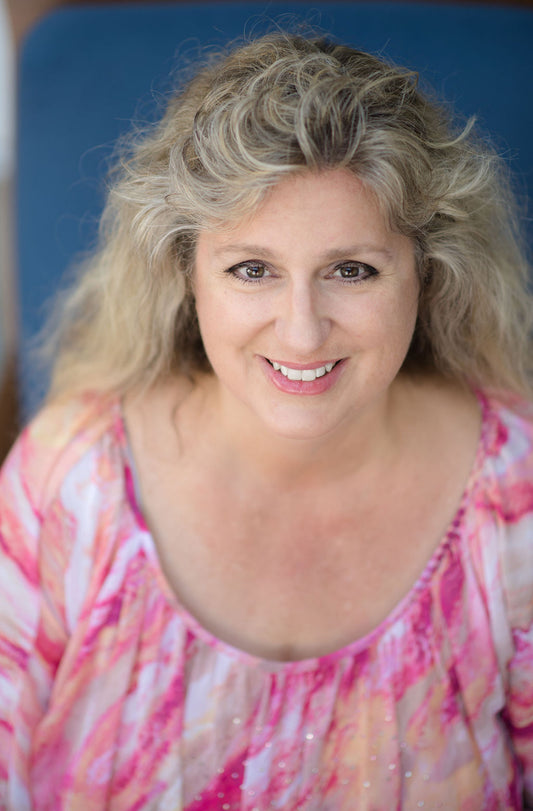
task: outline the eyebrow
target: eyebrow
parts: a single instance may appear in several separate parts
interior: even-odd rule
[[[375,245],[363,243],[344,247],[334,248],[325,252],[318,257],[320,261],[333,261],[337,259],[345,259],[351,256],[355,258],[359,254],[369,254],[382,257],[390,261],[394,255],[393,251],[387,248]],[[244,243],[237,243],[224,246],[219,249],[215,250],[215,255],[222,256],[227,254],[244,253],[253,256],[271,259],[275,259],[275,252],[267,247],[254,244]]]

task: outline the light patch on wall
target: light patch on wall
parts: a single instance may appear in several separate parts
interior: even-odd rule
[[[14,44],[5,0],[0,0],[0,178],[11,175],[13,170],[14,114]]]
[[[0,382],[3,376],[7,356],[11,355],[15,348],[16,324],[15,292],[12,263],[13,226],[11,184],[14,168],[14,117],[15,67],[14,45],[10,21],[5,0],[0,0]]]

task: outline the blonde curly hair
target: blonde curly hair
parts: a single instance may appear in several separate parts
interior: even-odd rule
[[[416,330],[404,366],[467,380],[472,384],[530,393],[531,335],[531,298],[527,291],[528,267],[517,224],[519,220],[504,164],[488,146],[474,136],[471,125],[454,129],[445,110],[420,92],[415,73],[392,66],[381,58],[321,39],[276,32],[241,46],[205,65],[180,93],[173,96],[160,123],[132,139],[115,169],[101,222],[99,246],[82,268],[75,285],[59,299],[47,345],[54,362],[50,397],[89,389],[121,395],[134,388],[147,386],[169,375],[210,369],[198,329],[190,281],[194,266],[195,244],[199,231],[239,219],[259,205],[267,190],[289,173],[343,167],[353,172],[375,192],[393,227],[414,240],[422,289]]]

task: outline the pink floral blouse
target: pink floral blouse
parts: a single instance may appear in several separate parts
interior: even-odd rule
[[[379,811],[433,809],[488,811],[533,807],[533,431],[531,411],[520,401],[510,407],[480,394],[484,422],[477,458],[455,519],[415,585],[385,621],[370,634],[327,656],[295,662],[267,661],[241,651],[213,637],[181,605],[163,576],[153,541],[136,504],[120,406],[90,400],[47,408],[24,432],[2,471],[0,490],[0,808],[15,811],[149,811],[270,811]]]

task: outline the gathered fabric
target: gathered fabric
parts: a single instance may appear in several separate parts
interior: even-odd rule
[[[139,509],[120,401],[104,402],[92,397],[48,407],[31,423],[16,444],[0,475],[0,808],[12,811],[267,811],[360,811],[451,809],[458,811],[495,811],[533,807],[533,411],[524,403],[478,393],[483,415],[478,453],[454,520],[414,585],[386,619],[367,635],[326,656],[290,662],[268,661],[240,650],[213,636],[184,608],[164,577],[154,541]]]

